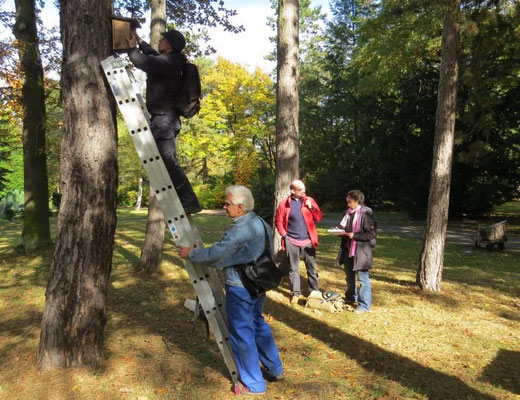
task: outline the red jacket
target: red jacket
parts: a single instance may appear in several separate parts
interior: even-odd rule
[[[314,222],[320,222],[322,219],[322,212],[314,199],[305,195],[302,199],[303,203],[301,210],[307,227],[310,239],[314,248],[318,247],[318,233]],[[282,237],[281,245],[283,250],[285,250],[285,240],[282,239],[287,235],[288,220],[291,208],[290,207],[291,201],[290,203],[291,196],[288,196],[284,201],[280,203],[275,216],[275,225],[277,230]],[[312,209],[309,209],[305,204],[306,200],[311,200]]]

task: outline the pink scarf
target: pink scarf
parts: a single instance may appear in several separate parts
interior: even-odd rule
[[[344,229],[347,224],[348,219],[353,215],[352,228],[352,232],[357,233],[359,230],[361,217],[361,206],[359,205],[354,209],[349,209],[342,220],[340,224]],[[354,257],[355,255],[357,245],[357,241],[351,238],[349,253],[349,257]]]

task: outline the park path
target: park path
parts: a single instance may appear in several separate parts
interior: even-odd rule
[[[378,233],[393,235],[405,238],[422,239],[424,230],[424,226],[416,225],[406,225],[402,226],[398,225],[393,225],[379,224],[378,229]],[[476,238],[476,231],[471,231],[459,229],[452,229],[448,228],[447,235],[447,242],[456,244],[466,246],[472,250],[478,251],[474,245]],[[520,237],[511,235],[508,235],[505,245],[504,251],[516,254],[520,254]],[[337,219],[325,218],[318,224],[323,227],[331,227],[337,225],[338,221]],[[493,246],[493,251],[497,251],[497,247]],[[482,249],[486,251],[483,245],[482,244]]]
[[[377,233],[381,233],[405,238],[422,239],[424,226],[418,225],[395,225],[379,224]],[[478,251],[474,245],[476,237],[476,231],[472,231],[459,229],[451,229],[449,228],[447,232],[447,242],[465,246],[470,251]],[[520,255],[520,235],[509,235],[504,250],[506,252]],[[335,226],[339,223],[338,219],[325,217],[318,225],[323,228],[327,228]],[[204,210],[199,214],[214,215],[225,215],[224,210]],[[487,251],[482,245],[481,251]],[[493,251],[497,251],[497,247],[493,246]]]

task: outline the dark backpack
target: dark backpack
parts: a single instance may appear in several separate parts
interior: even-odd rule
[[[201,86],[199,71],[196,65],[191,63],[187,62],[182,72],[182,84],[177,96],[175,110],[179,116],[186,118],[191,118],[199,112],[200,108]]]
[[[237,266],[236,268],[242,281],[243,285],[250,294],[252,298],[257,298],[263,296],[268,291],[276,288],[281,284],[282,274],[281,272],[272,259],[271,255],[269,239],[265,221],[260,218],[264,228],[265,242],[264,251],[260,257],[254,262],[247,264]]]

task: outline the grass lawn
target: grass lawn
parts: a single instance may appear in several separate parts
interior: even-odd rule
[[[286,371],[285,382],[269,384],[266,399],[520,399],[520,256],[502,252],[468,252],[465,248],[452,245],[446,247],[442,294],[421,293],[414,285],[416,264],[420,250],[421,241],[380,235],[375,253],[375,268],[371,273],[374,302],[372,312],[360,315],[345,311],[331,314],[289,304],[289,287],[286,280],[279,290],[269,293],[265,308],[265,316],[273,330]],[[234,399],[226,368],[215,343],[207,339],[202,323],[192,321],[192,314],[183,307],[184,299],[194,297],[194,291],[170,241],[165,246],[164,260],[160,270],[151,276],[134,274],[133,268],[138,259],[144,235],[146,213],[122,209],[119,214],[107,308],[108,321],[105,330],[106,361],[96,370],[80,369],[40,373],[35,366],[47,274],[52,260],[52,249],[26,254],[14,250],[22,231],[20,222],[0,221],[0,399],[197,399]],[[318,260],[321,289],[344,293],[344,272],[334,265],[339,238],[327,235],[325,226],[321,230]],[[229,224],[227,217],[198,214],[195,221],[206,244],[217,240]]]

